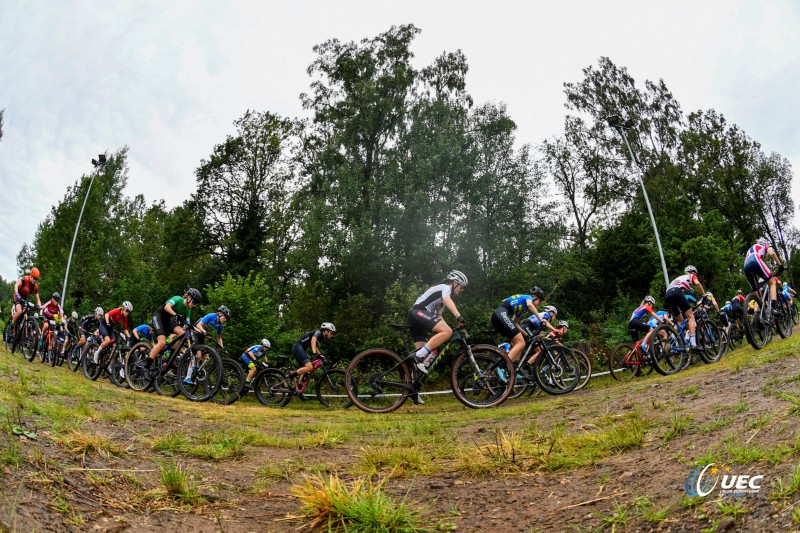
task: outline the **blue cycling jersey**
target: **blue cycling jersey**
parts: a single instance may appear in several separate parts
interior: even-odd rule
[[[536,316],[532,315],[529,319],[530,321],[536,329],[541,329],[542,325]],[[541,312],[540,315],[542,318],[549,322],[554,318],[547,312]]]
[[[263,356],[265,352],[265,351],[264,347],[260,344],[252,346],[245,351],[249,352],[256,357]],[[242,355],[246,355],[246,353]]]
[[[138,334],[139,338],[145,338],[151,341],[153,340],[153,336],[150,332],[149,328],[147,324],[143,324],[134,329]]]
[[[528,301],[532,301],[533,299],[532,295],[522,294],[515,294],[502,301],[510,306],[514,317],[518,319],[522,317],[522,315],[526,313],[528,309]]]
[[[660,322],[656,318],[652,317],[647,323],[647,325],[653,328],[657,326]],[[667,312],[662,310],[663,311],[658,311],[657,310],[656,315],[662,318],[662,319],[665,318],[668,313]]]
[[[208,313],[199,320],[203,325],[215,330],[219,336],[221,335],[223,330],[224,324],[220,321],[218,313]]]

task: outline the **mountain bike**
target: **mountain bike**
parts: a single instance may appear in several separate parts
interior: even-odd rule
[[[202,343],[203,334],[191,324],[183,324],[184,333],[171,343],[167,343],[159,352],[149,368],[145,366],[151,347],[149,343],[141,342],[134,345],[126,355],[124,368],[125,378],[132,389],[138,391],[146,390],[154,384],[158,392],[169,396],[174,396],[180,393],[192,401],[206,401],[216,394],[222,381],[223,371],[222,360],[214,349]],[[186,382],[185,378],[190,368],[194,370],[191,382]]]
[[[608,357],[610,374],[616,381],[627,382],[631,380],[642,372],[642,368],[649,368],[652,372],[652,356],[649,349],[647,353],[643,352],[641,348],[644,338],[638,340],[635,344],[627,343],[623,343],[614,347]]]
[[[19,348],[21,353],[28,361],[32,361],[35,356],[39,333],[38,324],[35,318],[30,315],[30,311],[37,308],[36,304],[26,301],[23,304],[23,312],[18,321],[15,328],[11,326],[11,320],[9,323],[11,343],[10,350],[12,354]]]
[[[722,357],[725,347],[723,340],[722,333],[718,325],[708,317],[708,311],[696,305],[694,312],[696,323],[696,341],[700,350],[699,354],[702,361],[707,364],[718,362]]]
[[[586,364],[582,364],[583,358],[575,351],[562,345],[556,341],[552,341],[537,335],[535,331],[528,329],[529,334],[526,338],[526,345],[518,362],[513,363],[516,368],[514,386],[509,398],[518,398],[532,388],[537,388],[552,395],[559,395],[568,393],[578,388],[579,383],[584,385],[589,378],[590,366],[586,357]],[[527,363],[535,348],[541,348],[532,365]],[[506,375],[503,370],[498,370],[501,379],[505,379]]]
[[[302,375],[297,378],[297,384],[293,383],[283,371],[273,367],[266,367],[259,371],[253,379],[253,390],[258,400],[264,405],[283,407],[293,398],[302,395],[309,386],[312,377],[320,368],[322,372],[316,380],[315,391],[318,400],[324,407],[349,408],[353,404],[345,390],[345,371],[341,369],[330,368],[325,364],[326,360],[325,355],[319,354],[315,360],[311,361],[313,370]]]
[[[657,373],[664,375],[671,375],[680,371],[688,364],[690,357],[690,347],[685,338],[688,333],[688,320],[684,320],[676,329],[672,324],[664,322],[656,326],[651,337],[650,352],[651,362]]]
[[[355,406],[368,413],[388,413],[401,407],[410,395],[419,394],[428,376],[417,369],[413,343],[408,343],[405,335],[400,335],[408,355],[402,357],[391,350],[383,348],[368,349],[356,355],[347,367],[345,379],[347,394]],[[441,347],[437,359],[432,362],[431,368],[448,353],[453,353],[455,357],[450,375],[451,389],[458,400],[469,408],[484,408],[496,406],[506,400],[513,389],[515,370],[508,356],[495,346],[482,344],[471,345],[467,342],[468,334],[464,328],[457,328],[449,340]],[[410,326],[393,324],[392,329],[409,334]],[[507,380],[502,380],[498,374],[499,370],[506,371]]]
[[[96,356],[95,353],[102,343],[102,339],[92,334],[87,340],[81,362],[84,375],[89,379],[96,381],[103,373],[107,374],[111,383],[119,387],[124,387],[123,383],[124,379],[119,377],[120,360],[123,356],[124,340],[123,336],[118,331],[111,331],[111,343]]]
[[[222,377],[220,386],[217,392],[211,399],[212,402],[227,405],[233,404],[245,394],[245,373],[243,367],[239,361],[228,357],[222,357]]]

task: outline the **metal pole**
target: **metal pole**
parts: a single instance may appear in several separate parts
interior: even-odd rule
[[[66,301],[67,294],[66,290],[71,260],[78,232],[85,206],[87,202],[92,185],[96,174],[93,172],[90,182],[79,216],[76,226],[70,251],[62,290],[62,301]]]
[[[631,157],[632,164],[638,172],[637,176],[639,180],[654,231],[660,257],[662,269],[665,281],[665,287],[668,287],[670,283],[660,239],[655,220],[646,190],[642,178],[642,173],[628,140],[627,135],[623,128],[619,126],[619,131],[624,140]]]

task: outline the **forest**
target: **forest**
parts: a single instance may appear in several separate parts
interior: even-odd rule
[[[127,146],[107,152],[107,163],[97,167],[75,247],[64,305],[67,312],[116,307],[125,299],[133,302],[135,323],[147,322],[160,303],[191,286],[203,290],[206,313],[225,303],[234,315],[225,332],[226,345],[239,350],[266,336],[283,352],[304,332],[331,320],[340,332],[328,352],[346,360],[365,347],[390,342],[389,322],[401,322],[416,297],[453,268],[466,272],[470,284],[456,302],[474,331],[489,328],[489,316],[503,298],[539,285],[571,326],[570,337],[600,346],[623,340],[629,314],[648,293],[662,300],[665,289],[655,238],[639,183],[641,175],[651,201],[671,279],[689,263],[697,266],[702,283],[722,303],[747,285],[742,273],[743,255],[759,236],[767,236],[789,266],[787,282],[800,272],[793,255],[800,239],[793,224],[792,169],[786,158],[768,150],[713,108],[684,111],[664,80],[638,82],[626,68],[603,56],[582,71],[582,79],[564,80],[564,130],[556,136],[531,143],[517,137],[515,121],[501,102],[474,102],[467,87],[468,59],[461,51],[445,52],[424,68],[413,67],[413,47],[419,28],[406,24],[354,43],[331,39],[314,47],[315,60],[307,67],[309,89],[298,97],[310,118],[283,117],[266,110],[244,109],[234,123],[236,133],[220,140],[197,165],[195,192],[172,209],[162,200],[128,195]],[[39,226],[33,242],[24,244],[16,258],[20,274],[35,264],[41,271],[43,298],[61,288],[75,225],[90,182],[88,175],[78,177]],[[627,134],[639,165],[632,164],[621,134],[606,122],[613,114],[633,121]],[[9,302],[10,288],[4,283],[2,301]]]

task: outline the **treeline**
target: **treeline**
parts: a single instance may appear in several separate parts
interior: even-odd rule
[[[356,43],[332,39],[315,47],[308,91],[299,97],[312,119],[298,120],[248,109],[235,123],[236,134],[224,139],[197,165],[195,192],[176,209],[123,194],[128,177],[125,148],[108,155],[108,162],[96,172],[72,261],[65,307],[86,312],[97,305],[110,307],[131,299],[137,322],[146,321],[164,300],[191,285],[202,289],[208,300],[205,311],[225,302],[234,312],[225,341],[236,350],[265,336],[286,350],[298,334],[328,320],[341,329],[334,348],[347,358],[365,346],[388,342],[386,323],[402,320],[414,297],[453,267],[465,271],[471,283],[457,303],[476,331],[488,327],[488,316],[501,299],[537,283],[572,326],[571,335],[601,343],[620,338],[630,310],[648,293],[662,297],[664,284],[652,230],[635,174],[620,136],[604,120],[614,114],[636,119],[630,135],[656,216],[670,274],[675,277],[688,262],[698,267],[702,282],[724,301],[745,284],[741,271],[744,250],[762,233],[770,236],[785,256],[797,245],[790,190],[792,171],[785,157],[764,153],[759,144],[713,109],[685,113],[662,80],[637,84],[627,70],[605,58],[585,69],[583,79],[564,84],[566,111],[563,134],[534,146],[519,142],[514,121],[503,104],[474,102],[466,87],[467,59],[460,51],[445,53],[420,70],[412,65],[412,43],[419,30],[408,24]],[[61,290],[72,234],[90,179],[80,177],[39,227],[33,243],[23,247],[17,259],[21,272],[34,263],[41,269],[44,291]]]

